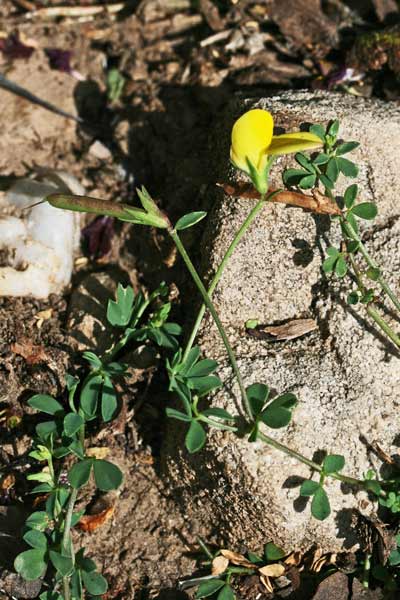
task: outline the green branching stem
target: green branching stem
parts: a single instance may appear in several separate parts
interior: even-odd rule
[[[393,330],[387,322],[383,319],[379,313],[371,303],[366,305],[366,310],[368,314],[374,321],[377,325],[398,348],[400,348],[400,338]],[[366,291],[367,291],[362,279],[362,276],[357,266],[352,254],[349,254],[350,263],[356,280],[357,285],[361,293],[365,295]]]
[[[169,229],[169,234],[174,242],[191,276],[203,299],[205,305],[211,314],[227,351],[231,365],[238,383],[245,411],[249,419],[253,420],[252,412],[240,371],[233,351],[223,326],[217,313],[200,278],[175,229]]]
[[[227,263],[241,240],[257,216],[267,203],[270,197],[264,195],[253,208],[241,226],[227,250],[212,280],[208,290],[208,296],[211,297],[216,287],[220,280]],[[203,303],[198,313],[189,338],[186,345],[183,357],[183,362],[186,359],[193,345],[206,310],[206,304]]]
[[[350,223],[343,217],[341,220],[344,229],[350,238],[358,243],[358,249],[362,255],[369,267],[373,269],[377,269],[381,273],[381,270],[369,254],[359,236]],[[380,285],[382,289],[387,295],[393,303],[396,308],[400,314],[400,301],[399,299],[386,281],[382,275],[380,274],[376,281]]]

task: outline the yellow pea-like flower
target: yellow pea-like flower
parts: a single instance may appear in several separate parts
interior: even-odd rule
[[[268,175],[267,170],[268,161],[270,156],[279,155],[317,148],[323,144],[322,140],[314,134],[309,132],[297,132],[273,136],[274,121],[271,113],[262,109],[253,109],[243,114],[235,123],[232,130],[231,152],[230,154],[232,163],[238,168],[250,175],[256,188],[262,193],[266,192]]]

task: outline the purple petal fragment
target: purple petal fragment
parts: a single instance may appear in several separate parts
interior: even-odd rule
[[[58,48],[47,48],[45,51],[47,56],[49,59],[50,68],[71,74],[72,72],[72,68],[70,63],[72,55],[72,51],[65,50]]]
[[[11,34],[6,38],[0,38],[0,50],[6,58],[13,59],[29,59],[32,54],[36,48],[28,46],[21,42],[17,34]]]
[[[108,254],[111,249],[111,243],[114,233],[114,218],[107,216],[98,216],[82,230],[82,237],[86,246],[88,255],[93,258],[100,258]]]

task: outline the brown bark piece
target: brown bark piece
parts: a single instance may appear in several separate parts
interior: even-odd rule
[[[282,33],[293,45],[298,50],[307,50],[315,56],[320,58],[326,55],[336,44],[338,40],[336,24],[325,16],[322,10],[320,0],[287,0],[283,3],[282,0],[272,0],[269,16],[279,27]]]

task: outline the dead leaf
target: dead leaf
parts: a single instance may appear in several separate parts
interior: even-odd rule
[[[108,447],[92,447],[87,449],[86,454],[89,457],[95,458],[100,460],[105,458],[109,455],[109,451],[110,451]]]
[[[218,556],[212,560],[212,569],[211,574],[216,577],[224,573],[229,564],[229,559],[223,556]]]
[[[276,578],[282,576],[285,572],[285,566],[279,563],[274,563],[260,568],[259,571],[262,575],[273,578]]]
[[[317,329],[317,323],[312,319],[296,319],[282,325],[274,326],[268,326],[260,325],[253,329],[247,329],[248,334],[259,339],[265,339],[269,341],[281,341],[295,339],[300,337]]]
[[[53,311],[50,307],[49,309],[40,311],[38,312],[34,315],[35,319],[39,319],[46,320],[50,319],[52,316]]]
[[[321,214],[341,214],[340,209],[334,201],[315,190],[311,196],[297,192],[285,190],[276,194],[270,201],[298,207],[309,211]],[[216,184],[223,189],[225,193],[231,196],[236,197],[252,199],[260,199],[261,195],[251,184],[242,182],[234,185],[230,184]],[[277,190],[272,189],[268,189],[269,194]]]
[[[299,566],[301,562],[302,558],[302,553],[299,551],[293,551],[284,561],[284,563],[291,566]]]
[[[320,0],[284,0],[272,0],[271,6],[268,12],[270,19],[276,23],[287,40],[297,49],[308,51],[316,57],[321,58],[325,56],[338,42],[338,34],[336,24],[331,20],[327,18],[322,9]]]
[[[15,475],[11,474],[9,474],[2,478],[0,486],[0,489],[5,492],[11,489],[15,484],[16,478],[15,480]]]
[[[254,569],[258,568],[252,563],[243,555],[226,549],[221,549],[221,555],[228,559],[232,564]]]
[[[272,594],[274,591],[273,587],[268,577],[264,575],[261,575],[260,578],[261,583],[262,583],[268,592]]]
[[[11,345],[11,349],[14,353],[23,357],[26,361],[28,365],[33,365],[37,364],[41,362],[46,362],[50,360],[50,358],[46,352],[44,346],[40,345],[34,345],[29,338],[22,338],[17,342]]]
[[[97,529],[102,526],[111,519],[115,511],[115,507],[112,506],[95,515],[83,515],[77,525],[78,528],[85,532],[91,533]]]

